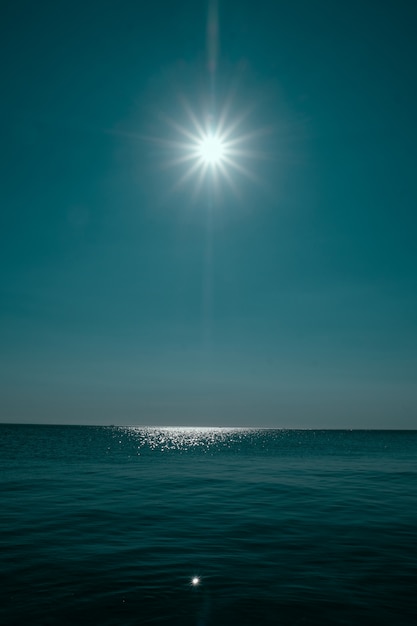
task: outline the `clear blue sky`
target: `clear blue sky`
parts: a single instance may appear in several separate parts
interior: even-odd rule
[[[219,1],[217,67],[214,75],[207,70],[207,4],[203,2],[60,1],[35,3],[24,0],[6,3],[0,19],[2,64],[0,203],[0,421],[59,423],[202,424],[334,428],[415,428],[417,412],[417,294],[416,239],[417,177],[416,5],[408,1]],[[229,122],[246,111],[238,132],[253,133],[244,146],[255,154],[243,161],[256,180],[231,171],[235,192],[223,181],[216,194],[209,175],[196,193],[197,175],[173,189],[187,170],[186,164],[168,167],[176,130],[167,118],[193,129],[181,102],[186,98],[198,118],[211,97],[218,112],[231,93]]]

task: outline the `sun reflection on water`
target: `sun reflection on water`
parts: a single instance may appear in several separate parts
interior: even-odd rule
[[[250,429],[246,428],[228,427],[143,427],[132,426],[122,428],[129,436],[137,438],[140,447],[147,447],[153,450],[167,451],[170,450],[189,450],[194,448],[207,449],[214,446],[221,445],[229,445],[231,440],[241,439]]]

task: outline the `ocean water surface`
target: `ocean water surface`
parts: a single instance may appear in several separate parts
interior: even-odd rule
[[[417,625],[417,431],[311,431],[220,428],[173,428],[4,425],[0,426],[1,499],[0,504],[1,585],[0,624],[167,625],[195,626],[330,625]]]

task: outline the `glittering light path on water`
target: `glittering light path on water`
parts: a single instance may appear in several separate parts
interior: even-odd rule
[[[203,427],[140,427],[133,426],[129,427],[118,427],[116,431],[123,431],[130,436],[137,438],[139,448],[144,447],[153,450],[167,451],[172,450],[181,450],[186,451],[194,448],[207,449],[221,445],[229,445],[231,438],[236,439],[242,438],[253,429],[245,428]]]

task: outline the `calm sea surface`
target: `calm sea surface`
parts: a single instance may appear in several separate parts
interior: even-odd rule
[[[80,427],[0,425],[1,492],[0,497],[0,625],[50,624],[223,626],[302,625],[417,625],[417,431],[296,431],[240,429]]]

